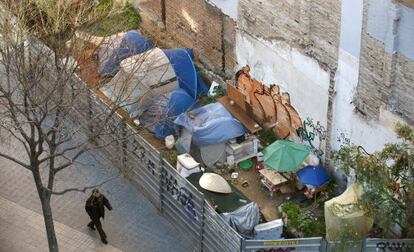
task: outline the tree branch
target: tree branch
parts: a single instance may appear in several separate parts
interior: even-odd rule
[[[31,171],[32,170],[30,166],[30,165],[24,163],[6,154],[2,153],[0,153],[0,157],[2,157],[14,162]]]
[[[119,175],[112,177],[98,184],[93,185],[89,186],[86,186],[82,188],[70,188],[60,191],[57,192],[49,189],[47,188],[44,189],[48,191],[52,194],[55,195],[62,195],[68,192],[72,192],[76,191],[77,192],[81,192],[85,193],[86,191],[86,190],[101,186],[106,183],[119,177]]]

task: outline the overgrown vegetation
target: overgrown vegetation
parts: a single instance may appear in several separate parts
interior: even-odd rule
[[[343,147],[339,151],[335,152],[333,157],[339,167],[343,170],[348,173],[353,169],[356,175],[356,179],[363,187],[364,193],[359,203],[363,209],[367,211],[375,217],[376,229],[376,233],[386,237],[389,230],[392,224],[395,223],[402,227],[401,238],[410,238],[414,237],[414,136],[414,130],[407,125],[397,124],[396,128],[396,132],[401,142],[393,144],[386,144],[382,150],[371,154],[367,153],[361,146],[352,145]]]
[[[116,6],[113,0],[101,0],[96,7],[96,11],[102,16],[102,19],[94,21],[96,22],[89,24],[86,30],[94,35],[99,36],[108,36],[112,34],[137,29],[141,21],[141,18],[139,14],[132,4],[129,3],[129,2],[121,6]]]
[[[282,211],[287,215],[288,221],[288,228],[294,232],[304,237],[308,237],[323,236],[325,235],[325,221],[323,216],[317,217],[305,209],[301,205],[291,202],[287,202],[282,205]]]
[[[201,105],[204,105],[212,103],[217,101],[217,99],[221,97],[226,95],[226,92],[224,88],[220,86],[218,86],[214,88],[215,94],[214,96],[201,96],[198,101]]]
[[[173,149],[169,150],[166,150],[162,152],[162,157],[166,159],[168,162],[169,163],[173,166],[175,166],[177,162],[177,158],[178,154],[177,150]]]
[[[277,140],[279,140],[278,139],[274,133],[274,132],[270,130],[262,129],[257,134],[258,137],[261,144],[265,147],[271,144]]]

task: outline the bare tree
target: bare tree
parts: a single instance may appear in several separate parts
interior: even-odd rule
[[[143,84],[148,66],[144,67],[147,53],[135,59],[131,71],[112,83],[116,96],[111,98],[110,105],[100,110],[91,110],[90,96],[102,86],[87,86],[77,75],[81,69],[79,63],[86,50],[93,50],[89,55],[94,55],[94,50],[104,44],[112,43],[110,38],[102,39],[91,47],[89,42],[93,40],[85,31],[92,31],[96,23],[117,10],[115,5],[104,11],[98,11],[94,1],[79,1],[57,0],[53,1],[31,0],[1,0],[0,31],[0,122],[1,135],[13,138],[25,151],[26,157],[21,157],[7,150],[0,152],[0,157],[13,161],[32,173],[42,207],[50,251],[58,251],[58,245],[54,229],[52,211],[50,204],[52,195],[60,195],[72,191],[84,191],[98,185],[87,185],[81,188],[68,188],[57,192],[54,187],[57,174],[73,165],[84,154],[94,149],[101,148],[126,139],[133,133],[113,134],[122,123],[119,114],[140,100],[132,95],[134,88]],[[159,79],[150,81],[162,83],[163,74],[158,72]],[[153,92],[149,89],[144,92]]]

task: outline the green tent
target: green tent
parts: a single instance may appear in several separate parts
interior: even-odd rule
[[[293,171],[297,170],[310,153],[309,147],[305,145],[285,140],[278,140],[273,143],[263,150],[264,158],[264,164],[268,167],[278,172],[286,172]]]

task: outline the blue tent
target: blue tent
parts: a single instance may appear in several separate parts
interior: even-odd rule
[[[175,128],[173,120],[175,119],[175,117],[190,109],[195,103],[195,101],[183,88],[179,88],[171,93],[166,106],[163,109],[163,114],[161,118],[165,118],[155,126],[155,133],[157,137],[161,138],[165,137],[169,135],[175,135]]]
[[[99,56],[99,70],[100,74],[104,77],[110,77],[115,75],[119,69],[120,63],[123,60],[131,56],[142,53],[150,49],[154,48],[154,44],[147,38],[141,35],[138,31],[133,30],[120,34],[113,35],[114,39],[110,39],[110,43],[107,47],[103,46],[99,49],[98,58]]]
[[[220,103],[213,103],[193,110],[188,113],[184,113],[178,116],[174,122],[176,125],[184,127],[192,133],[192,141],[195,145],[200,146],[221,143],[245,134],[245,130],[241,123],[234,118]]]
[[[163,50],[163,51],[169,60],[175,71],[180,88],[184,89],[187,93],[195,99],[201,94],[206,96],[207,92],[207,89],[205,84],[198,74],[193,63],[193,53],[191,49],[183,48],[178,48],[174,49],[167,49]]]
[[[318,167],[312,166],[306,166],[306,167],[302,169],[297,172],[297,175],[302,184],[312,185],[313,186],[318,187],[326,183],[331,179],[324,168],[317,166]]]

